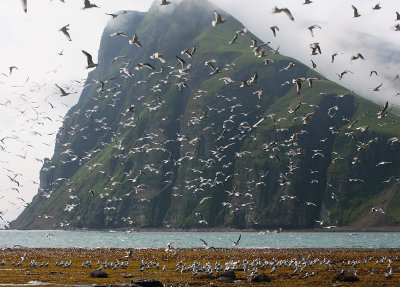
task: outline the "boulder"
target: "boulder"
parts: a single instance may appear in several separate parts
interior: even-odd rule
[[[141,279],[131,280],[131,285],[135,286],[148,287],[163,287],[163,284],[158,280],[151,278],[145,278]]]
[[[108,276],[109,275],[105,272],[101,270],[95,270],[91,272],[90,275],[91,277],[96,278],[107,278]]]
[[[358,276],[349,272],[349,271],[345,269],[336,274],[332,280],[333,282],[337,281],[344,282],[354,282],[359,281],[359,280]]]
[[[271,281],[270,277],[268,275],[264,274],[253,274],[248,277],[247,282],[252,283],[269,282]]]

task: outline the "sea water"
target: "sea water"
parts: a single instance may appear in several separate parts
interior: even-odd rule
[[[278,233],[240,232],[140,232],[90,231],[32,230],[28,231],[12,230],[0,230],[0,248],[12,247],[18,245],[29,248],[67,248],[71,247],[90,248],[133,248],[137,249],[146,248],[165,248],[169,242],[175,248],[196,248],[203,247],[202,239],[208,242],[209,246],[220,248],[234,247],[232,241],[236,241],[241,234],[241,238],[236,248],[400,248],[400,233],[392,232],[360,232],[356,233],[342,232],[282,232]]]

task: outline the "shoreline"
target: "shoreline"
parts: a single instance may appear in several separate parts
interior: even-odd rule
[[[92,249],[72,248],[16,248],[9,250],[0,248],[0,283],[4,286],[31,286],[33,281],[38,286],[133,286],[132,281],[144,278],[150,278],[163,284],[158,286],[254,286],[266,285],[266,282],[252,283],[248,281],[252,272],[260,275],[274,286],[327,286],[349,284],[338,277],[343,271],[357,279],[357,286],[400,286],[400,248],[340,248],[336,249],[324,248],[257,249],[229,248],[180,248],[167,250],[162,248],[142,249],[120,248],[96,248]],[[105,278],[90,277],[92,273],[99,269],[106,274]],[[21,257],[26,259],[21,263]],[[392,274],[388,275],[390,269]]]

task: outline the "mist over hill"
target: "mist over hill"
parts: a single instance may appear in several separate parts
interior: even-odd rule
[[[400,194],[398,189],[399,155],[397,116],[391,113],[390,107],[381,107],[360,97],[325,78],[298,61],[272,50],[231,16],[204,0],[190,0],[163,7],[155,3],[147,13],[129,11],[120,15],[105,28],[100,47],[97,67],[90,73],[78,103],[68,113],[58,133],[53,157],[45,161],[41,172],[39,193],[10,227],[18,229],[155,227],[194,228],[224,227],[243,228],[274,228],[297,229],[351,225],[361,228],[397,225],[400,219]],[[220,13],[226,22],[213,26],[214,11]],[[138,39],[135,44],[132,37],[136,34]]]

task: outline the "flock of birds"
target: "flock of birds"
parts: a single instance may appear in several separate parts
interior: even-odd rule
[[[205,112],[181,117],[177,120],[187,120],[187,127],[195,126],[206,119],[212,114],[226,114],[227,118],[222,123],[222,132],[214,132],[214,123],[203,131],[209,130],[216,134],[215,147],[209,151],[213,154],[209,159],[196,158],[197,150],[200,137],[190,137],[184,134],[177,134],[175,139],[164,140],[163,129],[156,133],[147,132],[143,137],[137,139],[133,148],[127,153],[119,137],[121,133],[110,132],[112,136],[109,143],[104,142],[83,154],[77,154],[68,147],[69,143],[56,142],[58,146],[64,149],[60,154],[63,164],[77,162],[81,165],[85,163],[103,148],[110,144],[121,152],[115,156],[123,159],[130,155],[138,153],[144,154],[161,151],[168,155],[163,163],[179,166],[185,161],[194,159],[199,161],[205,169],[190,168],[194,179],[184,181],[185,185],[174,188],[173,197],[179,200],[183,195],[182,190],[199,194],[220,185],[231,183],[238,174],[228,174],[225,170],[230,170],[234,163],[227,161],[223,166],[224,170],[216,171],[213,177],[205,177],[205,170],[228,158],[229,148],[236,145],[248,136],[263,122],[269,120],[274,122],[277,132],[285,133],[287,129],[279,128],[278,123],[290,120],[286,118],[276,118],[275,113],[267,116],[257,115],[253,124],[245,120],[252,111],[240,111],[242,104],[237,98],[232,98],[222,95],[217,95],[226,106],[207,107]],[[167,61],[160,52],[156,52],[149,58],[162,64],[162,68],[158,71],[155,63],[147,62],[137,63],[134,67],[135,72],[146,68],[150,72],[149,79],[154,75],[165,75],[166,71],[170,70],[165,77],[150,88],[153,93],[163,92],[163,85],[174,79],[179,79],[174,84],[180,92],[189,85],[191,69],[190,60],[196,56],[196,44],[192,47],[183,49],[176,58],[176,65],[166,65]],[[266,188],[266,179],[270,171],[254,170],[254,166],[248,166],[244,172],[256,175],[242,186],[234,183],[232,190],[225,191],[230,199],[221,204],[233,214],[243,209],[252,210],[255,206],[255,194]],[[303,129],[290,135],[288,139],[268,142],[261,147],[269,157],[278,160],[277,151],[286,149],[289,156],[288,170],[280,172],[278,181],[280,186],[287,186],[291,184],[290,177],[297,168],[296,158],[302,155],[304,151],[297,147],[297,140],[308,131]],[[98,96],[92,100],[111,99],[111,108],[115,107],[119,99],[121,83],[112,82],[118,79],[129,80],[135,76],[128,60],[119,67],[119,75],[106,80],[98,79],[88,85],[98,84]],[[145,204],[150,201],[146,196],[149,186],[140,183],[143,176],[151,174],[158,175],[163,171],[151,162],[138,171],[131,170],[124,172],[124,178],[133,184],[133,189],[126,193],[125,198],[134,195],[140,204]],[[104,193],[91,189],[87,192],[92,196],[108,197],[104,210],[112,216],[124,198],[110,195],[114,186],[123,183],[109,175],[109,183]],[[293,122],[299,121],[305,127],[316,113],[318,106],[307,104],[300,99],[296,107],[289,107],[288,114]],[[267,51],[268,43],[259,43],[253,38],[250,46],[255,56],[261,58],[267,67],[275,63],[268,57],[268,53],[279,54],[279,48]],[[248,80],[235,81],[229,77],[219,78],[227,85],[236,85],[240,88],[255,87],[259,79],[256,71]],[[356,141],[359,151],[367,149],[379,139],[375,138],[362,143],[354,135],[357,119],[350,123],[345,134]],[[227,70],[237,68],[234,62],[219,67],[218,60],[210,59],[204,63],[211,69],[210,75],[215,76]],[[85,110],[83,115],[94,120],[95,131],[110,130],[109,125],[104,117],[95,118],[95,110]],[[38,190],[47,199],[60,184],[72,185],[69,178],[55,178],[47,188]],[[138,107],[132,104],[124,114],[128,120],[119,124],[126,129],[137,127],[134,116],[138,111]],[[90,126],[62,126],[63,133],[73,136],[82,133],[82,138],[87,139]],[[281,86],[295,85],[297,94],[301,95],[302,83],[306,82],[311,89],[316,77],[290,79]],[[147,103],[143,96],[136,99],[143,102],[142,106],[151,112],[159,110],[165,102],[160,96]],[[170,142],[177,142],[189,152],[177,158],[167,147]],[[74,190],[70,187],[70,201],[65,207],[64,212],[71,212],[80,202],[80,198],[74,194]],[[19,192],[19,179],[23,175],[8,169],[8,179],[15,185],[15,190]],[[377,114],[378,118],[385,118],[393,108],[387,101]],[[98,67],[90,53],[82,50],[87,62],[86,69]],[[139,49],[145,45],[136,33],[127,41]],[[292,22],[294,17],[288,8],[275,7],[271,13],[285,13]],[[216,10],[211,26],[223,25],[226,21]],[[314,42],[310,46],[312,56],[322,54],[320,43]],[[238,31],[227,45],[234,45],[240,36],[247,33],[247,28]],[[315,149],[310,157],[319,159],[329,157],[320,149]],[[69,25],[59,28],[68,41],[72,42]],[[297,195],[281,194],[280,202],[294,200],[299,201]],[[65,97],[75,93],[57,84],[60,96]],[[315,219],[317,225],[328,228],[335,227],[329,224],[329,217],[322,220]],[[208,226],[207,220],[199,212],[195,214],[200,226]],[[329,108],[327,117],[334,118],[340,108],[336,105]],[[286,66],[280,68],[279,72],[284,73],[294,68],[296,64],[291,62]],[[84,0],[84,10],[99,7],[88,0]],[[332,163],[345,159],[340,154],[332,152]],[[194,96],[194,100],[205,96],[208,91],[198,90]],[[135,218],[124,217],[120,220],[132,226],[135,222]],[[173,176],[173,171],[163,174],[166,185]],[[371,213],[385,213],[381,207],[376,206],[371,208]],[[271,26],[272,35],[278,38],[279,26]],[[261,102],[263,98],[263,90],[258,90],[253,93]],[[122,31],[117,31],[109,36],[130,37]],[[360,52],[351,57],[352,61],[365,59]],[[245,158],[248,151],[235,153],[234,158]],[[314,29],[322,29],[317,25],[313,25],[307,28],[314,38]],[[114,19],[127,12],[123,11],[118,13],[107,13]],[[354,19],[361,16],[356,7],[352,6]],[[110,64],[124,60],[126,56],[116,56]],[[388,145],[394,145],[400,138],[394,137],[388,140]],[[333,125],[330,129],[332,136],[341,132]],[[369,126],[359,126],[356,130],[360,132],[368,131]],[[364,179],[350,177],[349,181],[363,183]],[[307,201],[303,204],[313,209],[317,204]],[[3,137],[0,141],[3,145],[7,141],[16,137]],[[202,204],[213,197],[205,196],[198,201]],[[339,196],[332,191],[331,196],[332,200],[338,201]],[[158,5],[166,6],[174,3],[163,0]],[[389,161],[378,162],[376,166],[393,164]],[[86,166],[90,169],[98,169],[99,163]],[[387,182],[400,182],[398,178],[390,177]],[[338,75],[340,79],[351,71],[346,70]],[[71,223],[63,220],[59,226],[66,227]],[[22,0],[23,8],[27,13],[27,0]],[[18,68],[12,65],[9,69],[9,75]],[[234,134],[225,145],[219,144],[226,141],[229,134]],[[52,165],[43,169],[43,172],[56,167]],[[355,156],[353,165],[359,164],[359,159]],[[378,11],[382,7],[377,4],[372,8]],[[395,31],[400,31],[400,24],[393,27]],[[323,144],[328,138],[320,138],[319,143]],[[40,214],[44,218],[52,218],[52,215]],[[305,0],[304,5],[312,4],[311,0]],[[107,176],[105,170],[100,169],[98,172]],[[300,110],[306,111],[305,116],[300,116]],[[396,20],[400,20],[400,14],[396,11]],[[318,174],[318,170],[310,170],[311,174]],[[377,93],[382,84],[373,89]],[[136,86],[148,81],[137,81]],[[318,67],[311,59],[313,69]],[[375,71],[371,71],[371,76],[379,74]],[[343,122],[348,123],[349,119],[343,117]],[[337,95],[339,100],[347,95]],[[234,118],[245,119],[240,123]],[[333,63],[337,53],[331,57]],[[317,177],[311,183],[318,183]],[[240,236],[234,243],[239,244]],[[164,226],[169,226],[167,221]]]

